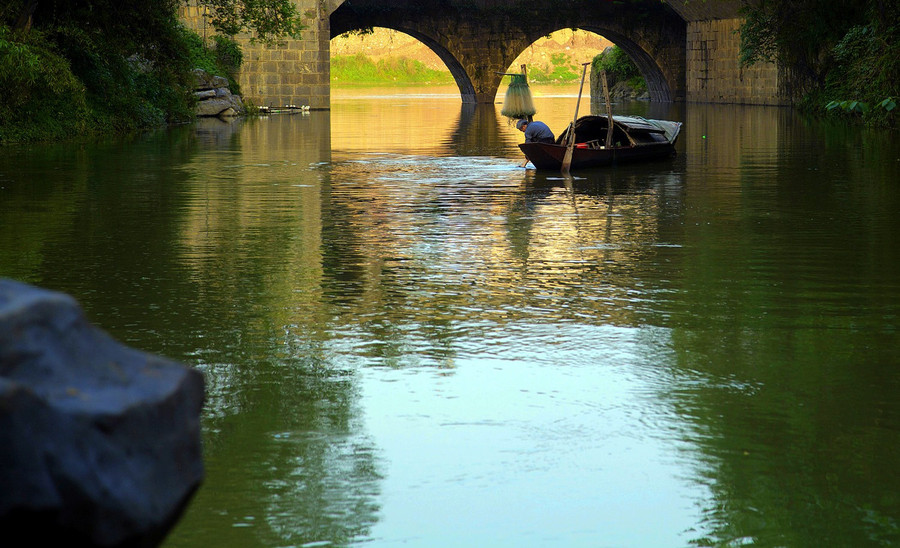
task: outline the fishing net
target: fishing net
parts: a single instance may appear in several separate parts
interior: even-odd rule
[[[535,114],[536,110],[534,106],[531,94],[525,74],[513,74],[511,82],[508,87],[501,112],[502,115],[513,119],[522,118],[526,118]]]

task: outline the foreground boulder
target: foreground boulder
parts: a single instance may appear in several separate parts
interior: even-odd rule
[[[168,360],[128,348],[90,324],[72,297],[0,278],[0,529],[3,535],[2,545],[101,546],[157,546],[176,522],[203,478],[199,421],[205,387],[200,373]]]

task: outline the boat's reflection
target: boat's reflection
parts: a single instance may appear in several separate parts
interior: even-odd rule
[[[626,166],[614,166],[579,170],[567,175],[550,171],[526,170],[523,182],[525,189],[531,193],[548,193],[554,189],[561,187],[572,193],[590,196],[606,196],[616,194],[639,194],[662,187],[681,187],[681,176],[673,167],[678,158],[668,158],[644,164],[630,164]]]

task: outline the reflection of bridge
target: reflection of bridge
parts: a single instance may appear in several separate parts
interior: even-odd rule
[[[783,104],[778,68],[769,66],[741,69],[738,64],[739,0],[718,0],[714,2],[639,0],[616,2],[592,0],[318,0],[295,0],[308,25],[301,38],[271,48],[244,42],[245,54],[240,83],[246,98],[259,105],[309,104],[314,108],[330,107],[330,39],[342,33],[376,26],[399,30],[421,40],[442,59],[456,79],[463,103],[493,103],[504,73],[518,55],[539,38],[562,28],[578,28],[591,31],[610,39],[629,54],[645,76],[653,101],[681,100],[738,103]],[[198,30],[205,31],[205,20],[197,8],[187,8],[183,18]]]

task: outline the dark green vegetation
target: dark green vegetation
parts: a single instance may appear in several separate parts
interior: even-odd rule
[[[613,46],[602,53],[594,57],[592,61],[592,71],[597,72],[604,70],[606,71],[608,84],[610,88],[620,82],[625,82],[628,86],[636,91],[641,92],[646,91],[647,87],[645,80],[634,63],[626,53],[617,46]]]
[[[900,98],[900,5],[893,0],[854,0],[838,3],[827,0],[764,0],[755,6],[745,7],[743,13],[746,19],[741,29],[742,49],[741,62],[746,65],[759,61],[774,61],[790,69],[789,77],[790,93],[803,109],[860,119],[871,125],[897,125],[897,102]]]
[[[215,23],[224,34],[207,47],[178,21],[177,12],[183,0],[0,0],[0,90],[0,143],[58,139],[87,134],[130,131],[192,119],[193,113],[191,69],[199,67],[221,75],[233,75],[241,60],[240,49],[228,36],[251,29],[256,40],[272,41],[283,35],[298,33],[301,27],[295,9],[289,0],[269,0],[236,6],[232,0],[199,0],[210,8]]]
[[[437,84],[452,84],[454,80],[450,72],[431,69],[420,61],[404,58],[392,58],[375,61],[361,52],[355,55],[335,56],[331,58],[331,80],[334,85],[369,85],[376,84],[380,85]]]

